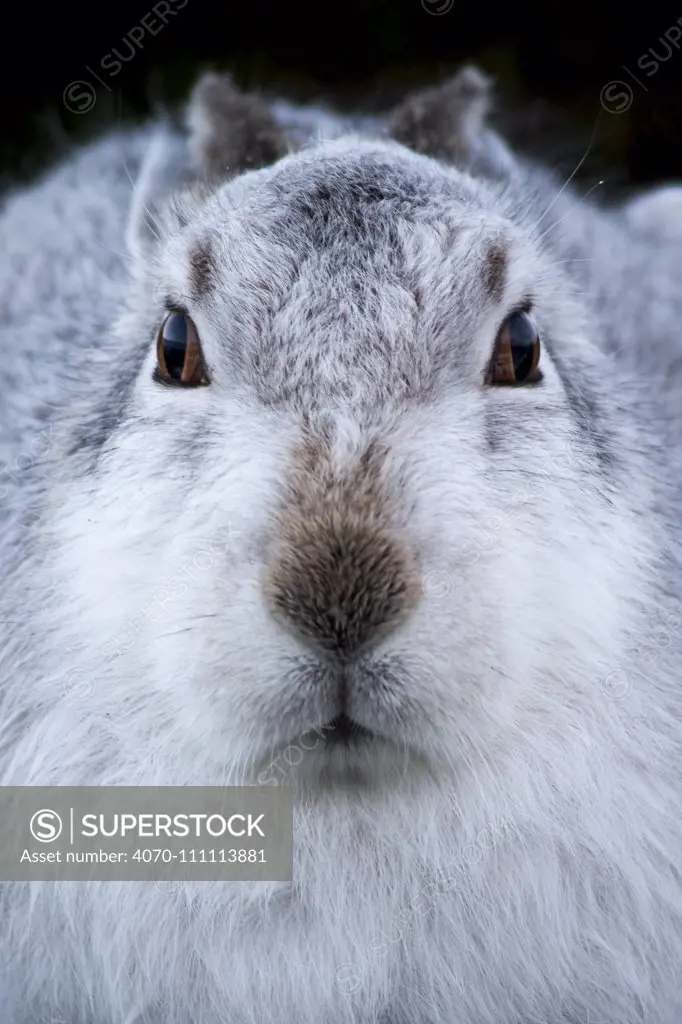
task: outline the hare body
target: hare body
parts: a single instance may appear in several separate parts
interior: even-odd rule
[[[112,136],[85,149],[30,188],[8,197],[2,213],[0,486],[0,784],[159,785],[291,784],[296,792],[294,883],[187,884],[171,891],[140,883],[0,885],[0,1019],[5,1024],[293,1024],[678,1024],[682,1014],[682,750],[680,511],[679,237],[652,207],[603,209],[512,154],[485,126],[485,83],[465,72],[442,94],[409,100],[391,120],[358,125],[279,104],[273,113],[245,106],[214,77],[199,86],[189,115],[190,140],[162,126]],[[510,312],[530,303],[543,341],[540,384],[497,389],[483,383],[496,333]],[[212,381],[206,389],[165,389],[154,380],[156,334],[167,308],[183,306],[196,326]],[[383,563],[351,557],[366,601],[340,640],[315,613],[328,589],[331,545],[387,553]],[[308,738],[343,712],[372,733],[345,744]],[[249,148],[228,132],[232,117],[248,122]]]

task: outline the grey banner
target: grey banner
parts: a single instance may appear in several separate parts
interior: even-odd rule
[[[0,881],[116,880],[165,882],[213,880],[292,880],[293,812],[291,788],[275,787],[52,787],[0,787]]]

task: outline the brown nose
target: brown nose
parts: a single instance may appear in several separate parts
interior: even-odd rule
[[[310,644],[345,660],[384,636],[402,622],[419,598],[419,583],[414,561],[406,547],[386,529],[339,515],[329,514],[325,517],[298,520],[290,524],[277,552],[266,585],[266,593],[273,613]]]

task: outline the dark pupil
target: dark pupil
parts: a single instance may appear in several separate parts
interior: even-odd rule
[[[533,363],[537,336],[537,330],[531,318],[525,313],[518,313],[509,318],[508,324],[509,337],[516,380],[522,380],[529,373]]]
[[[185,359],[187,340],[187,328],[186,317],[182,314],[176,313],[170,315],[166,321],[163,331],[163,350],[166,367],[170,377],[177,380],[181,380]]]

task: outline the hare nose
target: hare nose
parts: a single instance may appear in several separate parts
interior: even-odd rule
[[[266,584],[266,594],[273,614],[308,644],[340,659],[348,659],[394,630],[407,616],[418,600],[420,587],[414,559],[404,544],[385,529],[358,521],[355,517],[346,519],[331,516],[291,522],[275,556]]]

